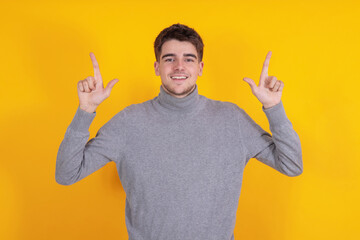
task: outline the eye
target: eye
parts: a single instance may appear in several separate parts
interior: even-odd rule
[[[172,62],[174,60],[170,58],[167,59],[165,59],[165,62]]]
[[[185,60],[187,61],[185,62],[194,62],[194,60],[190,58]]]

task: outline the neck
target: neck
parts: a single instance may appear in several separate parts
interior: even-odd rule
[[[177,98],[181,98],[185,97],[193,92],[193,91],[196,87],[196,85],[195,85],[191,88],[192,89],[182,94],[177,94],[168,90],[164,84],[163,84],[161,85],[164,90],[170,95]]]
[[[181,97],[177,96],[175,96],[167,91],[166,90],[161,84],[160,88],[160,92],[156,100],[161,109],[168,112],[176,112],[180,113],[191,112],[196,109],[200,100],[198,92],[198,88],[196,84],[192,91],[186,95]]]

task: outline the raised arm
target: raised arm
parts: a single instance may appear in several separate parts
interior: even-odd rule
[[[96,114],[95,110],[99,104],[107,98],[110,94],[111,89],[118,80],[116,79],[112,80],[104,90],[104,88],[98,64],[93,53],[90,54],[94,69],[94,77],[89,77],[84,80],[78,82],[78,87],[79,105],[72,121],[67,129],[63,140],[60,145],[57,156],[56,164],[55,179],[59,184],[66,185],[72,184],[80,180],[94,172],[109,162],[119,160],[119,155],[123,147],[124,129],[121,125],[121,120],[124,113],[121,112],[115,116],[100,129],[95,137],[88,141],[89,137],[89,133],[88,129]]]
[[[242,79],[250,85],[252,92],[263,105],[262,109],[265,113],[269,121],[272,136],[266,132],[258,125],[240,108],[240,121],[246,154],[247,161],[251,158],[255,158],[284,174],[290,176],[296,176],[301,174],[303,170],[302,153],[300,141],[299,137],[285,113],[284,107],[281,98],[284,83],[273,76],[268,76],[268,70],[270,58],[272,53],[269,51],[264,62],[258,87],[252,79],[248,78]]]
[[[302,151],[299,137],[286,115],[282,101],[280,103],[270,108],[266,109],[263,106],[263,110],[268,118],[272,135],[265,131],[256,123],[249,116],[244,110],[239,109],[239,122],[241,131],[242,141],[245,150],[246,162],[248,162],[250,158],[255,158],[263,163],[288,176],[298,176],[303,172]]]

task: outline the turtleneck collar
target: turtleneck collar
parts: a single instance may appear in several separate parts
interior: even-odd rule
[[[161,107],[167,110],[178,112],[180,113],[189,112],[193,111],[197,106],[200,100],[198,92],[198,87],[196,83],[194,90],[188,95],[182,98],[177,98],[173,96],[168,93],[163,89],[162,84],[160,87],[160,92],[157,98],[157,101]]]

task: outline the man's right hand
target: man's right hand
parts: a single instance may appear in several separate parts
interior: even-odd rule
[[[104,88],[102,79],[97,61],[94,54],[91,51],[90,56],[93,64],[94,70],[94,77],[90,76],[85,79],[78,82],[77,87],[79,99],[79,105],[81,109],[90,113],[94,112],[100,103],[110,96],[110,93],[114,85],[120,80],[114,79],[110,81],[105,89]]]

